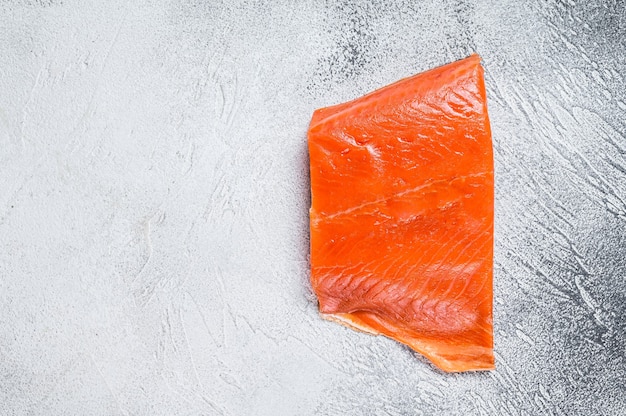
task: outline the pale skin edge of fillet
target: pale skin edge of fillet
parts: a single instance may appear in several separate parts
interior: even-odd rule
[[[496,365],[492,362],[486,362],[482,360],[449,360],[441,356],[436,349],[428,346],[427,344],[415,339],[406,339],[389,336],[378,331],[367,325],[356,321],[359,320],[348,313],[338,313],[334,314],[320,313],[321,318],[341,324],[355,330],[376,336],[381,335],[391,338],[408,346],[428,359],[434,365],[438,368],[446,372],[460,372],[483,371],[494,370]],[[474,347],[473,349],[480,354],[493,357],[493,350],[488,348],[480,347]]]

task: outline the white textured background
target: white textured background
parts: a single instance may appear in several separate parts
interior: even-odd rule
[[[623,2],[570,0],[413,2],[239,1],[0,1],[0,415],[626,415],[626,13]],[[485,67],[496,154],[496,206],[495,313],[497,372],[445,375],[396,342],[361,334],[319,319],[308,281],[308,175],[305,132],[313,109],[351,99],[395,80],[475,52],[481,53]]]

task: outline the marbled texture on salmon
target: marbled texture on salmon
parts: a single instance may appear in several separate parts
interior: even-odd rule
[[[350,102],[315,110],[308,133],[312,195],[310,215],[311,239],[311,278],[322,316],[370,333],[385,335],[409,346],[445,371],[489,370],[494,368],[492,313],[493,233],[494,184],[492,147],[483,73],[478,54],[467,58],[402,80]]]

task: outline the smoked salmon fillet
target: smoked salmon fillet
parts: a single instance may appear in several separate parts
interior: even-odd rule
[[[427,358],[440,369],[450,372],[494,369],[492,311],[494,181],[491,133],[487,110],[483,71],[478,54],[402,80],[350,102],[315,110],[308,131],[312,199],[310,212],[311,250],[311,281],[323,317],[372,334],[382,334],[407,345]]]

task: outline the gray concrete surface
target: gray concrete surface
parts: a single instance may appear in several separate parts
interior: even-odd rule
[[[520,1],[275,2],[29,0],[0,2],[0,415],[626,415],[626,335],[626,14],[623,2],[574,0]],[[445,375],[401,345],[386,339],[365,335],[319,319],[308,281],[308,177],[305,133],[313,109],[344,101],[401,78],[475,52],[483,55],[496,157],[495,333],[497,370],[489,373]]]

